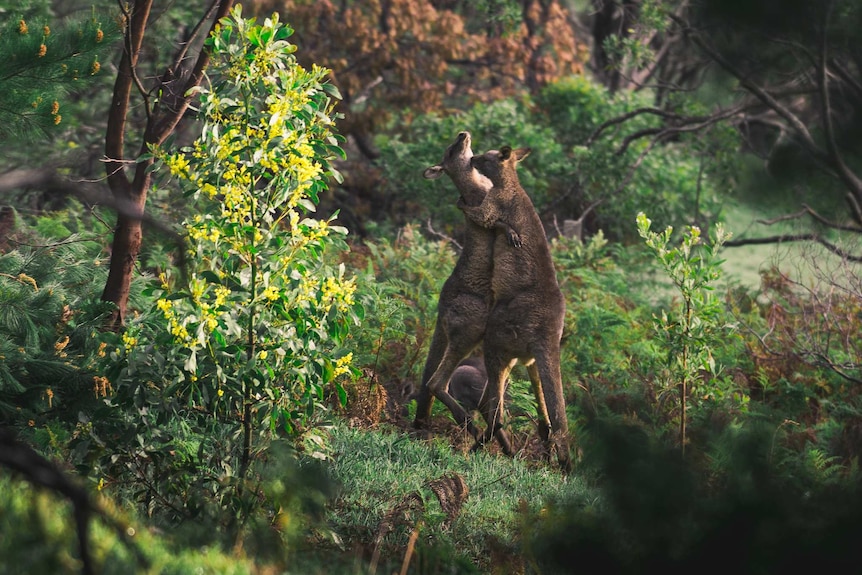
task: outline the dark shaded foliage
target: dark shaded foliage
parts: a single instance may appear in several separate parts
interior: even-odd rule
[[[676,449],[670,449],[658,443],[641,428],[598,419],[587,426],[588,439],[584,440],[585,464],[605,494],[605,502],[592,508],[574,500],[557,507],[540,527],[532,539],[532,551],[546,573],[678,573],[689,572],[768,573],[790,571],[854,570],[862,559],[862,552],[856,543],[862,534],[862,494],[856,481],[823,482],[801,478],[790,463],[778,464],[772,460],[772,428],[756,426],[730,437],[715,438],[717,442],[729,442],[731,457],[721,474],[707,474],[696,460],[683,460]]]

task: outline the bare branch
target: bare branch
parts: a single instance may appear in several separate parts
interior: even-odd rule
[[[608,128],[615,125],[623,123],[637,116],[647,114],[657,115],[666,119],[670,119],[684,121],[686,117],[654,107],[642,107],[627,113],[608,120],[599,125],[587,139],[584,144],[588,147]],[[697,117],[696,121],[700,121],[706,117]]]
[[[437,237],[454,245],[459,253],[463,250],[463,247],[453,238],[447,235],[437,231],[433,228],[430,217],[426,224],[426,228],[428,232]]]
[[[165,113],[153,121],[148,123],[141,152],[146,152],[150,144],[161,144],[168,135],[172,133],[191,103],[193,96],[190,92],[193,88],[199,86],[203,78],[204,72],[209,63],[209,52],[205,49],[201,49],[192,71],[181,92],[181,97],[176,108]],[[210,25],[209,32],[210,34],[219,21],[228,15],[233,4],[234,0],[218,0],[218,9]],[[143,178],[146,166],[139,163],[136,178]],[[210,9],[200,22],[206,21],[211,15],[212,10]]]
[[[711,116],[686,118],[684,124],[679,126],[668,126],[657,128],[649,128],[638,131],[626,137],[619,148],[614,155],[622,155],[635,140],[655,134],[657,138],[664,139],[673,135],[690,132],[695,132],[738,114],[744,109],[744,105],[738,107],[716,113]]]
[[[769,226],[780,222],[792,220],[800,218],[806,214],[806,210],[804,209],[798,212],[791,214],[782,215],[772,219],[767,220],[765,219],[759,219],[755,222],[765,225]]]
[[[171,226],[147,213],[141,213],[127,200],[112,195],[104,186],[85,181],[71,181],[62,177],[52,168],[13,170],[0,174],[0,195],[27,188],[44,190],[75,198],[88,206],[102,205],[126,217],[139,220],[163,233],[177,248],[178,266],[184,272],[186,246],[184,237]]]
[[[817,145],[803,121],[765,90],[754,82],[702,39],[699,33],[678,17],[671,15],[669,16],[680,25],[692,41],[712,59],[728,72],[739,80],[741,85],[765,105],[773,110],[789,124],[800,138],[802,143],[814,157],[825,163],[830,163],[829,158],[825,151]]]
[[[808,213],[811,217],[820,223],[832,229],[843,231],[849,231],[857,233],[862,233],[862,228],[855,226],[850,226],[830,221],[815,211],[809,206],[807,204],[803,204],[804,211]]]
[[[813,241],[823,246],[829,251],[843,259],[852,262],[862,262],[862,257],[852,254],[830,242],[817,233],[802,233],[800,234],[785,234],[756,238],[742,238],[734,240],[729,240],[722,244],[726,247],[737,247],[749,245],[756,245],[775,244],[806,241]]]
[[[851,87],[855,93],[857,98],[862,99],[862,83],[855,79],[845,66],[836,59],[831,57],[829,60],[830,67],[835,70],[837,77]]]

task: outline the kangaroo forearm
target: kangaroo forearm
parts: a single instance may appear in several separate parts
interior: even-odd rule
[[[477,206],[471,206],[461,205],[459,201],[459,206],[467,217],[476,224],[488,229],[495,229],[500,219],[497,210],[492,206],[483,205]]]

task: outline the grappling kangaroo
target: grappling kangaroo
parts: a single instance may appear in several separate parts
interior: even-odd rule
[[[450,378],[460,363],[482,342],[491,301],[492,254],[498,231],[503,240],[501,249],[517,251],[513,246],[521,246],[517,231],[500,220],[489,224],[488,229],[467,220],[467,229],[463,249],[452,273],[445,283],[439,296],[437,322],[422,375],[421,386],[416,394],[417,406],[414,428],[426,427],[430,417],[433,398],[438,398],[449,408],[458,424],[466,427],[478,442],[480,435],[472,422],[472,418],[449,392]],[[459,201],[469,206],[479,206],[492,186],[491,181],[471,166],[470,161],[473,156],[470,132],[461,132],[454,143],[445,150],[442,162],[425,170],[424,178],[435,179],[445,174],[449,175],[461,195]],[[507,434],[498,428],[496,436],[506,454],[511,455],[513,451]]]
[[[500,428],[506,382],[511,369],[518,359],[527,364],[532,378],[535,369],[542,389],[535,390],[537,398],[543,397],[550,422],[540,421],[539,432],[550,454],[556,447],[558,460],[563,470],[571,469],[568,446],[568,425],[560,369],[560,344],[565,313],[565,301],[559,286],[544,229],[530,199],[520,184],[516,171],[516,164],[530,153],[529,149],[513,149],[508,146],[471,158],[471,165],[492,181],[493,186],[479,206],[472,206],[459,200],[459,206],[470,220],[488,229],[494,229],[499,221],[505,221],[519,232],[522,243],[521,250],[510,249],[505,236],[495,232],[491,288],[493,296],[493,304],[488,316],[483,346],[488,382],[479,408],[489,425],[481,442],[487,442]]]

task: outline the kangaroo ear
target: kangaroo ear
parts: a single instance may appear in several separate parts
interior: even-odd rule
[[[439,165],[435,165],[428,168],[424,170],[423,174],[424,178],[429,179],[437,179],[442,176],[444,172],[443,168]]]
[[[518,148],[520,149],[513,150],[512,153],[516,162],[519,162],[528,156],[531,152],[531,148]]]
[[[513,150],[510,146],[506,145],[507,146],[503,146],[500,150],[500,156],[501,160],[505,161],[508,160],[511,155]]]

